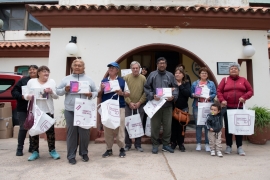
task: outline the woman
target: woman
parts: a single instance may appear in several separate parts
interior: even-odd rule
[[[23,151],[24,141],[26,137],[27,131],[28,130],[24,129],[24,123],[27,115],[27,111],[28,101],[27,101],[25,96],[22,93],[22,86],[26,86],[29,80],[33,78],[37,78],[37,71],[38,67],[35,65],[30,65],[28,69],[28,74],[30,75],[19,80],[12,90],[11,92],[14,99],[15,98],[17,101],[17,114],[19,122],[20,127],[18,135],[18,143],[17,147],[16,156],[23,156]],[[30,139],[29,137],[29,147],[28,151],[32,153],[31,137]]]
[[[44,91],[47,95],[47,99],[37,99],[35,96],[36,100],[36,104],[43,112],[47,114],[51,117],[54,118],[54,110],[53,99],[58,99],[58,94],[57,96],[55,91],[56,87],[56,84],[54,80],[49,78],[50,71],[48,67],[46,66],[42,66],[38,68],[37,73],[37,78],[29,80],[27,84],[27,87],[29,91],[30,92],[35,89],[40,89]],[[56,152],[55,147],[55,138],[54,125],[52,125],[52,127],[47,131],[46,132],[48,145],[49,149],[49,153],[53,159],[60,159],[60,155]],[[32,155],[28,158],[28,161],[33,161],[39,158],[39,135],[35,135],[37,136],[32,136],[31,139],[33,151]],[[28,94],[24,96],[26,96],[29,101],[33,95],[29,94]]]
[[[199,151],[201,150],[201,142],[202,132],[202,128],[204,128],[205,138],[205,151],[209,152],[210,151],[208,135],[208,131],[205,125],[197,125],[198,107],[198,102],[213,102],[214,99],[216,95],[216,88],[214,82],[209,80],[208,77],[208,70],[206,67],[202,67],[199,71],[199,79],[192,83],[191,92],[191,97],[194,98],[193,105],[192,103],[193,110],[193,114],[196,126],[196,139],[197,143],[196,150]],[[195,91],[196,87],[207,88],[209,91],[209,96],[208,98],[204,98],[197,95],[195,95]]]
[[[78,126],[73,126],[74,120],[74,113],[75,99],[77,98],[88,99],[86,98],[92,99],[97,96],[97,92],[96,87],[92,79],[85,75],[85,64],[83,60],[79,59],[75,59],[72,63],[72,67],[73,73],[67,76],[62,80],[60,85],[57,88],[57,94],[61,96],[65,94],[65,102],[64,100],[65,108],[64,115],[65,115],[67,130],[67,158],[70,164],[72,165],[76,164],[76,159],[75,159],[78,146],[79,144],[79,154],[82,158],[82,161],[86,162],[89,160],[88,153],[88,146],[90,139],[90,130],[82,128]],[[70,81],[89,81],[89,93],[81,94],[70,94]]]
[[[175,70],[175,78],[178,86],[179,92],[177,100],[175,103],[175,107],[185,112],[188,112],[188,100],[190,96],[191,92],[190,88],[190,84],[188,80],[186,80],[186,74],[185,74],[183,69],[178,67]],[[179,149],[181,152],[185,152],[184,141],[185,136],[183,134],[182,136],[183,127],[178,121],[173,118],[172,123],[171,145],[171,146],[174,150],[178,144],[179,148]],[[184,131],[186,131],[186,126],[184,126]]]
[[[250,99],[253,95],[253,90],[250,84],[244,77],[239,77],[240,67],[238,63],[231,63],[229,66],[229,77],[227,77],[223,78],[218,86],[218,98],[221,103],[223,106],[227,106],[227,109],[243,109],[243,104],[246,100]],[[225,154],[230,154],[232,151],[232,134],[228,134],[228,124],[227,111],[224,115],[225,131],[226,144],[227,146],[225,152]],[[235,135],[236,142],[237,148],[237,153],[242,156],[245,156],[245,152],[242,148],[242,135]]]
[[[145,76],[147,78],[149,74],[149,70],[146,66],[142,66],[142,69],[141,74]]]

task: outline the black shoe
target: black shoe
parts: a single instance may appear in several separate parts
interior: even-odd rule
[[[75,158],[71,158],[73,159],[69,159],[69,163],[73,165],[77,164],[76,163],[76,162]]]
[[[181,145],[179,148],[179,149],[181,152],[185,152],[185,148],[184,145]]]
[[[174,149],[176,148],[177,144],[175,143],[171,143],[171,148]]]
[[[89,158],[87,154],[84,154],[82,157],[82,161],[86,162],[89,161]]]
[[[16,155],[17,156],[23,156],[23,154],[22,150],[17,150]]]
[[[158,154],[158,147],[153,147],[152,150],[153,155],[154,154]]]
[[[121,148],[120,151],[119,157],[122,158],[124,158],[126,156],[124,148]]]
[[[113,154],[112,150],[108,150],[101,156],[104,158],[111,156]]]

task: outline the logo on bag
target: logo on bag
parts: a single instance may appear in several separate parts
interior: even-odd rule
[[[107,104],[108,112],[111,116],[118,117],[119,117],[119,106],[112,104]]]
[[[207,116],[210,112],[210,108],[208,107],[203,107],[202,110],[202,118],[207,118]]]
[[[76,108],[78,111],[81,107],[81,105],[78,105]]]
[[[250,126],[251,124],[251,119],[250,115],[246,114],[235,114],[234,117],[235,122],[234,120],[235,127],[236,126]]]
[[[82,113],[82,114],[86,114],[84,115],[88,114],[91,119],[92,116],[91,111],[87,110],[83,110]]]
[[[43,132],[46,132],[52,125],[49,121],[45,120],[44,121],[41,125],[40,128]]]
[[[80,125],[81,121],[79,120],[77,120],[76,123],[76,125]]]

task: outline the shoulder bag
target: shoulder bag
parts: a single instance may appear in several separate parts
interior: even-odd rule
[[[35,101],[34,96],[32,96],[28,106],[27,112],[27,116],[24,124],[24,129],[28,130],[31,129],[34,123],[34,115],[33,113],[34,99]]]

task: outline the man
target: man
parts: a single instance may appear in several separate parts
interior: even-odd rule
[[[143,103],[144,105],[146,99],[144,91],[144,84],[146,83],[146,79],[145,76],[139,73],[140,71],[141,66],[140,65],[137,61],[133,61],[130,65],[130,67],[132,71],[132,73],[125,76],[124,79],[126,82],[130,90],[130,96],[125,98],[126,105],[125,110],[125,116],[131,116],[133,110],[133,114],[137,114],[137,110],[139,113],[142,121],[144,116]],[[126,129],[125,132],[125,151],[126,151],[130,150],[132,145],[132,141],[129,137],[128,131]],[[143,152],[143,150],[141,147],[141,137],[137,137],[139,138],[135,138],[135,147],[138,151]]]
[[[147,81],[144,87],[144,89],[147,99],[150,101],[154,100],[159,101],[160,99],[161,98],[156,95],[156,88],[172,88],[172,97],[167,98],[165,103],[154,115],[151,120],[151,140],[153,144],[153,148],[152,151],[153,155],[158,153],[158,149],[159,143],[158,141],[161,124],[163,125],[163,131],[162,142],[163,146],[162,150],[165,151],[169,151],[170,153],[174,153],[174,150],[169,146],[171,134],[172,113],[172,109],[173,101],[176,101],[178,96],[178,90],[174,75],[170,72],[166,71],[167,63],[166,59],[163,57],[161,57],[157,59],[157,70],[150,73],[150,74],[147,79]]]
[[[26,86],[28,81],[32,78],[37,78],[37,72],[38,66],[34,65],[30,65],[28,69],[29,76],[23,78],[19,80],[12,90],[11,93],[14,99],[15,98],[17,101],[17,115],[19,120],[20,130],[19,128],[18,138],[18,142],[16,156],[23,156],[23,150],[24,142],[28,130],[24,129],[24,123],[26,119],[27,114],[27,110],[28,102],[22,94],[22,86]],[[30,136],[29,138],[29,149],[28,151],[32,153],[31,138]]]
[[[191,88],[191,81],[190,77],[186,72],[185,74],[186,76],[186,80],[188,80],[190,85]],[[185,66],[183,64],[178,64],[180,65],[176,66],[180,68],[185,72]]]
[[[116,136],[117,143],[120,148],[120,152],[119,157],[121,157],[122,158],[126,156],[124,148],[125,144],[124,145],[125,133],[125,97],[128,97],[130,92],[125,80],[117,75],[119,71],[120,67],[119,67],[118,63],[114,62],[111,63],[106,66],[110,68],[108,69],[109,77],[102,80],[101,86],[98,94],[99,98],[101,95],[102,99],[102,102],[112,98],[117,99],[119,95],[120,115],[120,125],[118,128],[114,129],[107,128],[106,126],[103,126],[104,130],[105,141],[107,146],[106,151],[102,156],[104,158],[111,156],[113,154],[112,149],[112,147],[114,143],[114,133]],[[105,94],[104,91],[105,86],[105,82],[111,81],[114,80],[118,80],[119,85],[121,90],[117,90],[114,92],[109,93]],[[118,96],[116,95],[114,96],[115,92],[116,94],[117,92]]]

